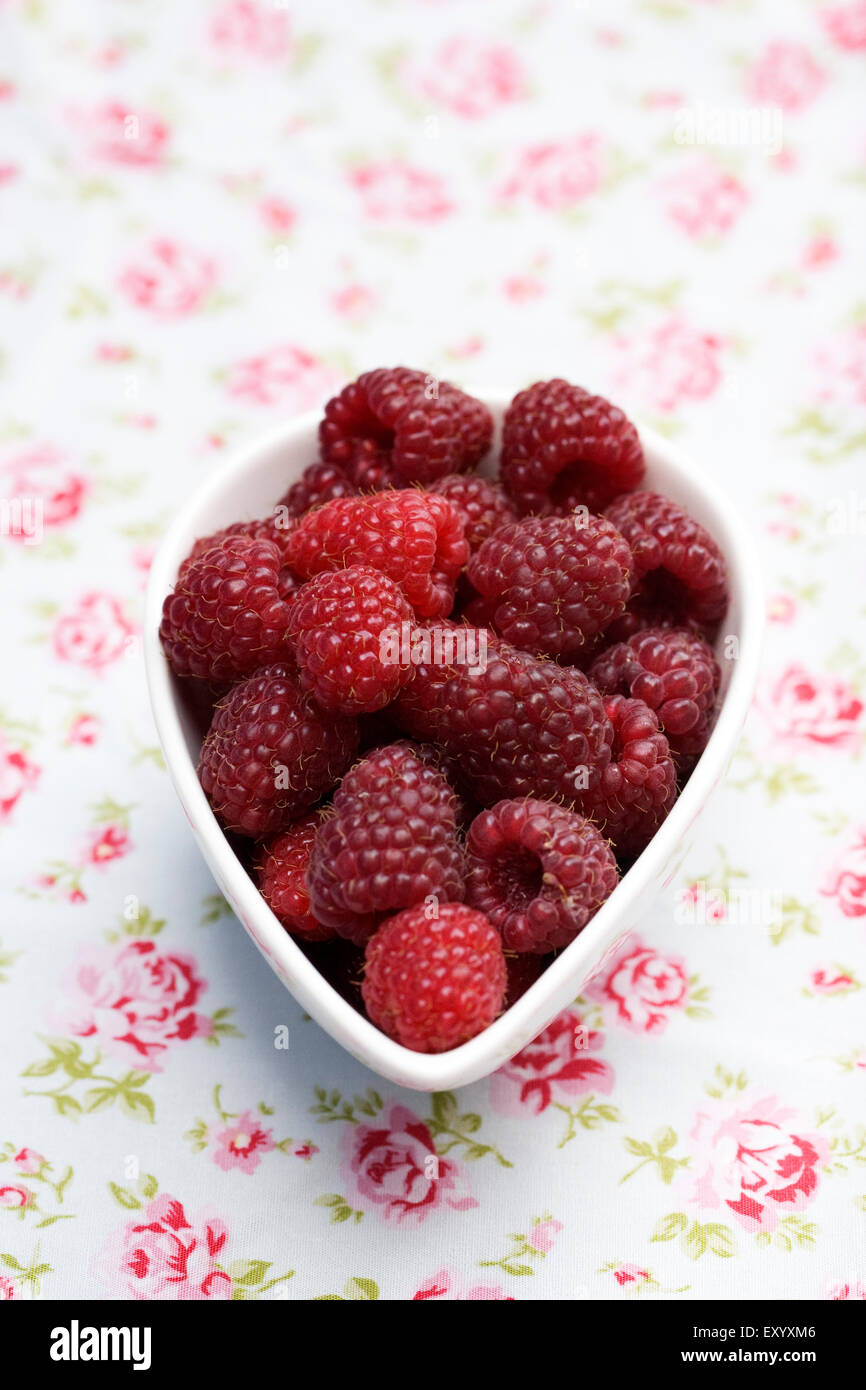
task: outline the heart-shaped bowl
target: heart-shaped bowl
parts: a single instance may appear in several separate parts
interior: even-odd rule
[[[567,1006],[646,913],[657,892],[671,882],[688,851],[693,824],[729,763],[752,696],[757,674],[764,607],[760,571],[746,525],[727,500],[682,453],[654,431],[639,428],[647,463],[645,486],[670,496],[708,529],[722,549],[728,565],[730,604],[716,647],[723,673],[718,715],[710,740],[685,788],[657,834],[580,935],[554,959],[540,978],[484,1032],[452,1051],[430,1055],[412,1051],[391,1040],[341,997],[281,926],[240,863],[209,806],[195,771],[202,739],[162,651],[158,635],[163,600],[173,586],[179,566],[197,539],[233,522],[267,515],[288,487],[317,455],[318,414],[310,413],[287,422],[233,455],[181,508],[154,558],[148,585],[143,643],[152,709],[170,775],[200,849],[226,899],[269,964],[302,1007],[360,1062],[394,1083],[423,1091],[450,1090],[489,1074],[522,1049]],[[476,391],[494,413],[498,432],[509,397],[504,391]],[[494,473],[498,454],[495,440],[484,471]]]

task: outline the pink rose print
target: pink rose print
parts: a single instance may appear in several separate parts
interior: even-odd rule
[[[10,746],[0,730],[0,825],[9,820],[23,793],[33,790],[37,783],[41,774],[41,769],[27,757],[24,751]]]
[[[13,1156],[13,1161],[19,1174],[31,1175],[38,1172],[47,1161],[42,1154],[32,1149],[24,1147]]]
[[[258,203],[257,210],[259,215],[269,232],[276,234],[285,234],[292,230],[297,219],[297,215],[292,207],[282,199],[274,196],[263,197]]]
[[[782,594],[774,594],[768,599],[767,614],[769,621],[782,624],[788,624],[796,618],[797,612],[797,603],[790,595]]]
[[[84,853],[80,862],[89,865],[102,866],[129,853],[133,846],[127,831],[121,825],[107,825],[109,826],[92,831],[88,839]]]
[[[632,1264],[622,1264],[611,1270],[612,1275],[617,1284],[621,1287],[640,1284],[649,1282],[651,1278],[650,1272]]]
[[[291,412],[300,412],[318,405],[336,383],[336,374],[305,350],[286,344],[248,358],[241,359],[226,369],[224,376],[225,389],[230,396],[256,405],[269,406],[278,405]]]
[[[687,971],[683,959],[674,956],[666,957],[637,938],[632,937],[607,970],[594,977],[584,991],[587,996],[614,1007],[616,1020],[632,1032],[657,1034],[664,1031],[674,1012],[683,1008],[687,1002],[689,989]]]
[[[844,1280],[830,1284],[825,1298],[835,1301],[866,1301],[866,1279]]]
[[[349,322],[357,322],[364,319],[375,307],[377,302],[377,297],[373,291],[364,285],[356,284],[351,284],[343,287],[332,295],[331,302],[334,311]]]
[[[812,675],[803,665],[792,664],[773,683],[763,704],[763,710],[778,739],[792,747],[807,750],[822,747],[851,751],[856,750],[862,742],[862,722],[863,704],[845,680],[831,675]]]
[[[29,1206],[35,1199],[35,1194],[29,1189],[22,1185],[8,1184],[0,1187],[0,1209],[15,1209],[22,1210]]]
[[[749,196],[745,188],[735,176],[722,169],[711,159],[699,157],[664,180],[660,187],[666,213],[677,226],[692,238],[721,236],[731,229],[748,203]]]
[[[836,860],[828,873],[820,891],[825,896],[834,898],[839,909],[847,917],[866,917],[866,829],[861,829]]]
[[[225,1171],[238,1170],[246,1174],[252,1174],[259,1165],[262,1155],[275,1149],[271,1130],[263,1128],[258,1117],[252,1112],[246,1111],[237,1116],[227,1125],[213,1135],[213,1162]]]
[[[4,1275],[0,1274],[0,1301],[12,1301],[15,1297],[15,1285],[12,1279]]]
[[[227,1242],[229,1233],[224,1221],[204,1209],[188,1220],[183,1203],[167,1194],[156,1196],[134,1219],[127,1221],[110,1236],[96,1260],[96,1272],[101,1281],[121,1297],[150,1301],[180,1300],[199,1301],[231,1299],[232,1279],[216,1262]]]
[[[543,1254],[549,1253],[553,1248],[556,1238],[563,1228],[562,1223],[552,1218],[548,1218],[534,1223],[526,1236],[527,1243]]]
[[[652,407],[665,413],[673,412],[683,403],[707,399],[715,393],[722,381],[721,355],[725,345],[723,339],[692,326],[680,315],[676,314],[662,320],[643,341],[621,337],[616,345],[625,362],[618,374],[619,384],[641,393]]]
[[[854,405],[866,405],[866,321],[845,329],[834,341],[821,347],[815,355],[815,365],[819,380],[818,400],[826,402],[838,402]]]
[[[831,996],[841,994],[845,994],[858,987],[858,983],[854,977],[845,971],[834,965],[830,965],[816,968],[809,974],[809,993]],[[866,913],[866,902],[862,908]]]
[[[8,502],[18,500],[21,505],[38,506],[42,529],[55,529],[66,525],[79,515],[90,488],[89,480],[71,467],[62,452],[50,444],[38,444],[27,448],[8,459],[0,470],[0,495]]]
[[[490,1099],[495,1109],[505,1115],[518,1115],[526,1105],[536,1113],[544,1111],[552,1102],[592,1091],[611,1093],[614,1081],[613,1069],[603,1059],[588,1055],[604,1046],[601,1032],[586,1030],[577,1011],[569,1010],[559,1016],[527,1046],[495,1073],[490,1080]]]
[[[289,18],[286,12],[272,3],[258,3],[254,0],[230,0],[218,7],[210,26],[211,41],[217,50],[228,55],[260,61],[280,62],[290,53],[290,33]]]
[[[771,1095],[747,1104],[725,1101],[697,1115],[690,1135],[696,1144],[690,1168],[680,1180],[687,1201],[702,1208],[716,1211],[726,1206],[745,1230],[774,1230],[779,1217],[803,1210],[818,1190],[820,1166],[826,1161],[829,1150],[822,1136],[793,1126],[795,1111],[781,1107]]]
[[[136,261],[123,269],[118,281],[118,288],[133,305],[164,321],[177,320],[188,316],[203,308],[216,286],[218,277],[215,261],[194,248],[166,238],[153,239]]]
[[[442,1268],[424,1280],[412,1295],[412,1301],[438,1300],[443,1301],[515,1301],[500,1285],[480,1282],[474,1284],[464,1280],[454,1269]]]
[[[212,1021],[194,1010],[207,985],[197,974],[197,964],[191,955],[160,951],[153,940],[134,939],[111,946],[85,946],[65,982],[67,997],[56,1014],[60,1031],[72,1037],[90,1039],[137,1071],[161,1072],[169,1051],[178,1043],[212,1034]]]
[[[499,107],[520,100],[525,94],[525,86],[520,63],[515,53],[505,45],[479,43],[465,37],[454,37],[442,44],[429,62],[419,65],[407,64],[401,75],[406,86],[421,97],[461,118],[477,119],[490,115]]]
[[[396,158],[387,161],[373,162],[357,165],[349,171],[348,178],[350,185],[360,196],[363,214],[372,221],[383,222],[403,221],[433,223],[449,215],[453,210],[453,205],[448,196],[443,179],[437,174],[409,164],[404,160]]]
[[[861,51],[866,49],[866,0],[855,0],[855,3],[837,6],[821,12],[821,21],[833,42],[843,49],[851,51]]]
[[[122,603],[117,598],[105,592],[92,592],[82,596],[74,607],[56,620],[53,631],[53,644],[55,656],[62,661],[94,671],[100,672],[126,654],[138,629],[127,619]]]
[[[121,166],[154,168],[164,163],[170,139],[169,126],[158,115],[135,108],[130,109],[120,102],[108,101],[77,117],[84,129],[88,140],[91,156],[100,162]]]
[[[65,741],[67,745],[93,746],[96,742],[101,730],[101,722],[97,716],[85,713],[77,716],[73,719],[68,728]]]
[[[529,202],[544,210],[561,211],[570,209],[597,191],[602,183],[603,152],[600,136],[588,131],[559,141],[545,142],[528,147],[519,156],[511,173],[499,191],[499,198],[506,203]]]
[[[362,1124],[352,1127],[343,1136],[345,1160],[342,1171],[347,1182],[354,1187],[360,1200],[369,1208],[379,1207],[383,1220],[401,1223],[408,1220],[423,1221],[435,1210],[446,1207],[460,1212],[479,1205],[470,1193],[464,1167],[457,1161],[437,1155],[429,1129],[425,1122],[403,1106],[394,1104],[382,1126]]]
[[[749,94],[755,102],[778,106],[789,112],[799,111],[812,102],[822,90],[826,79],[823,71],[814,60],[805,44],[788,41],[773,41],[748,71],[747,86]]]

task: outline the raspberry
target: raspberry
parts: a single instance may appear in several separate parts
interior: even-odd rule
[[[300,517],[313,507],[338,497],[356,495],[357,489],[340,467],[332,463],[317,461],[309,465],[298,480],[290,487],[277,505],[285,508],[291,517]]]
[[[256,867],[258,887],[263,897],[287,931],[307,941],[322,941],[332,939],[336,933],[317,922],[311,911],[305,876],[321,815],[315,812],[295,822],[285,832],[266,842],[260,848]]]
[[[467,836],[466,901],[485,914],[501,933],[505,948],[542,955],[566,945],[575,938],[616,886],[618,876],[614,854],[596,827],[580,814],[548,801],[530,797],[501,801],[474,820]]]
[[[294,570],[304,578],[356,564],[367,565],[383,573],[399,585],[419,616],[440,617],[449,613],[454,601],[454,583],[468,556],[462,520],[456,509],[444,498],[411,489],[363,497],[335,499],[307,514],[290,534],[288,545],[289,559]]]
[[[505,952],[507,979],[503,1008],[510,1008],[538,980],[546,967],[546,963],[540,955],[527,953],[518,953]]]
[[[483,914],[461,904],[443,904],[431,919],[422,905],[402,911],[382,924],[366,948],[366,968],[362,994],[370,1019],[387,1034],[412,1050],[430,1053],[444,1052],[465,1042],[488,1027],[502,1009],[506,980],[506,969],[499,934]]]
[[[632,549],[636,587],[642,605],[664,610],[677,625],[688,625],[684,620],[692,619],[709,631],[724,616],[728,601],[726,566],[719,547],[707,531],[672,500],[653,492],[640,491],[618,498],[604,513],[626,538]]]
[[[282,562],[286,563],[285,548],[289,528],[280,524],[276,515],[263,518],[234,523],[210,535],[196,540],[189,554],[179,567],[178,578],[183,577],[192,562],[227,539],[236,536],[241,536],[257,540],[266,540],[275,543],[280,551]]]
[[[423,753],[404,741],[376,749],[348,772],[334,796],[332,816],[324,821],[317,835],[307,879],[313,911],[318,920],[359,945],[366,941],[384,915],[424,902],[431,895],[442,901],[463,899],[462,856],[456,833],[457,800],[444,778]]]
[[[489,806],[504,798],[527,795],[575,801],[575,787],[594,787],[610,759],[613,733],[600,695],[581,672],[538,659],[482,632],[487,642],[487,659],[473,664],[417,664],[413,678],[389,708],[394,720],[410,735],[436,743],[459,766],[461,781],[482,805]]]
[[[578,503],[598,512],[619,493],[635,488],[645,475],[644,455],[637,431],[621,410],[602,398],[560,379],[536,383],[515,396],[504,418],[501,475],[506,490],[523,512],[571,511]]]
[[[612,620],[623,612],[630,593],[630,549],[614,526],[603,517],[575,517],[531,517],[503,528],[486,542],[469,561],[468,578],[486,601],[497,600],[492,615],[492,625],[508,642],[519,648],[570,660]]]
[[[387,705],[411,674],[411,667],[389,659],[383,645],[391,632],[398,642],[403,622],[408,624],[413,616],[411,607],[396,584],[376,569],[358,565],[347,569],[320,573],[303,586],[289,616],[289,635],[298,665],[301,686],[313,694],[322,708],[348,714],[371,713]]]
[[[677,794],[676,775],[667,740],[660,731],[657,714],[640,700],[614,695],[605,698],[605,709],[614,730],[613,757],[597,786],[581,795],[579,805],[582,812],[593,819],[613,844],[618,856],[632,859],[646,846],[671,809]]]
[[[590,678],[602,692],[630,696],[641,700],[655,712],[669,743],[672,757],[681,771],[700,755],[708,740],[710,723],[720,682],[720,669],[712,649],[704,639],[684,629],[658,628],[638,632],[627,641],[611,647],[597,658],[589,670]]]
[[[517,513],[500,484],[475,474],[450,474],[438,479],[430,485],[429,491],[446,497],[457,509],[464,520],[466,539],[471,553],[477,551],[482,544],[502,527],[518,519]]]
[[[180,676],[191,675],[210,680],[232,680],[248,674],[285,654],[290,607],[280,593],[281,556],[275,543],[234,534],[185,565],[174,590],[164,601],[160,637],[172,669]]]
[[[355,719],[325,714],[299,688],[289,663],[275,663],[233,687],[215,709],[212,723],[202,746],[198,767],[200,782],[216,814],[225,827],[256,839],[279,833],[330,790],[353,759],[359,738]]]
[[[389,483],[431,482],[436,478],[473,467],[489,449],[493,430],[492,416],[486,406],[446,382],[435,382],[422,372],[402,367],[377,369],[362,375],[327,404],[319,432],[322,459],[343,467],[358,486],[382,486]]]

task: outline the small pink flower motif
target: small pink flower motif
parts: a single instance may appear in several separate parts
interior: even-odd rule
[[[866,405],[866,323],[858,323],[847,328],[833,341],[820,347],[815,354],[815,365],[819,379],[818,400],[832,402],[836,401],[854,405]]]
[[[616,1020],[631,1032],[657,1034],[663,1032],[674,1013],[684,1008],[688,1000],[688,976],[685,962],[679,957],[663,955],[633,936],[606,970],[592,979],[584,991],[589,997],[614,1008]]]
[[[809,977],[809,988],[812,993],[829,996],[848,993],[857,984],[852,976],[832,965],[822,967],[818,967],[811,971]],[[866,903],[863,910],[866,911]]]
[[[836,6],[821,12],[820,18],[829,36],[838,47],[852,52],[866,50],[866,0],[854,0],[854,3]]]
[[[187,317],[202,309],[215,289],[218,279],[216,263],[208,256],[195,248],[167,238],[158,238],[151,241],[138,258],[121,272],[117,287],[132,304],[162,321],[170,321]]]
[[[10,1277],[0,1274],[0,1301],[12,1301],[15,1297],[15,1283]]]
[[[769,44],[747,73],[747,89],[754,102],[778,106],[789,112],[799,111],[814,101],[824,87],[826,79],[824,72],[814,60],[807,46],[796,42],[779,40]]]
[[[288,344],[282,344],[258,355],[239,360],[226,369],[224,385],[229,396],[261,406],[278,405],[290,412],[299,412],[319,404],[327,393],[333,389],[336,379],[335,374],[309,352]]]
[[[862,1279],[844,1280],[832,1283],[828,1287],[826,1295],[827,1300],[838,1301],[866,1301],[866,1278]]]
[[[568,211],[599,190],[602,182],[604,157],[600,136],[593,132],[587,132],[560,140],[536,144],[524,149],[519,155],[510,174],[499,190],[498,197],[503,202],[512,204],[527,202],[547,211]]]
[[[666,213],[674,223],[690,237],[697,238],[721,236],[731,229],[749,202],[749,193],[735,176],[719,167],[712,159],[699,157],[689,162],[661,182],[660,189]]]
[[[520,62],[513,50],[502,44],[484,44],[463,36],[451,38],[443,43],[429,60],[420,64],[406,63],[401,74],[402,81],[410,90],[435,105],[465,119],[478,119],[488,116],[502,106],[518,101],[525,95],[526,87]]]
[[[122,826],[112,824],[90,832],[80,863],[98,866],[103,866],[112,861],[128,854],[133,847],[129,835]]]
[[[360,196],[363,215],[375,222],[407,222],[434,223],[449,215],[454,209],[441,176],[432,172],[410,164],[398,157],[390,160],[360,164],[351,169],[348,174],[349,184]]]
[[[225,1221],[205,1209],[188,1219],[182,1202],[167,1194],[156,1196],[142,1211],[111,1234],[96,1259],[95,1270],[97,1277],[120,1297],[150,1301],[180,1300],[193,1301],[228,1300],[232,1295],[232,1279],[217,1263],[230,1235]]]
[[[69,726],[64,743],[70,746],[78,745],[85,746],[92,746],[96,743],[101,731],[101,721],[96,715],[85,713],[75,717]]]
[[[53,630],[53,644],[55,656],[62,661],[98,672],[120,659],[128,652],[137,630],[127,617],[120,600],[105,592],[94,592],[83,595],[71,609],[56,619]]]
[[[13,1156],[13,1161],[19,1174],[30,1175],[37,1173],[44,1166],[47,1161],[43,1155],[35,1150],[24,1147]]]
[[[10,163],[4,163],[0,165],[0,186],[13,181],[20,173],[18,166]]]
[[[620,1287],[626,1287],[630,1285],[639,1285],[649,1281],[650,1275],[648,1271],[632,1264],[623,1264],[611,1271],[613,1278]]]
[[[271,1129],[264,1129],[255,1113],[247,1111],[239,1115],[213,1136],[213,1162],[225,1171],[238,1170],[246,1174],[253,1174],[259,1165],[262,1156],[275,1148]]]
[[[71,467],[64,454],[52,444],[38,444],[30,446],[8,458],[0,468],[0,495],[8,502],[18,501],[22,506],[26,501],[32,508],[35,503],[40,508],[41,524],[44,529],[58,529],[78,518],[90,489],[90,482],[84,474]]]
[[[0,825],[8,821],[22,796],[35,788],[41,774],[41,768],[29,759],[25,752],[9,745],[0,730]]]
[[[618,375],[621,384],[642,392],[650,405],[664,413],[674,412],[682,403],[707,399],[715,393],[722,381],[721,355],[725,345],[723,339],[692,326],[680,314],[673,314],[658,324],[644,341],[621,338],[617,346],[623,358],[623,365]]]
[[[292,230],[297,220],[297,215],[294,209],[284,200],[275,196],[270,196],[260,199],[257,205],[258,215],[269,232],[277,234],[285,234]]]
[[[577,1095],[592,1091],[610,1094],[614,1081],[613,1069],[602,1058],[589,1055],[600,1050],[604,1041],[602,1033],[585,1028],[578,1013],[568,1009],[490,1078],[490,1100],[497,1112],[508,1115],[519,1115],[526,1106],[538,1115],[555,1101],[566,1101]]]
[[[151,544],[133,546],[130,556],[131,562],[140,579],[141,587],[145,586],[156,550],[155,545]]]
[[[291,51],[291,33],[288,13],[271,3],[258,3],[254,0],[230,0],[217,8],[210,25],[210,36],[212,44],[219,52],[231,57],[247,58],[255,61],[276,62],[284,60]]]
[[[842,679],[831,675],[815,675],[799,664],[791,664],[772,684],[762,706],[766,717],[778,739],[793,748],[810,751],[821,747],[852,751],[857,749],[862,741],[862,722],[863,704],[849,684]]]
[[[781,1107],[773,1095],[749,1102],[743,1100],[718,1102],[696,1116],[690,1137],[695,1141],[690,1167],[679,1180],[683,1198],[703,1210],[729,1211],[745,1230],[774,1230],[780,1217],[803,1210],[817,1193],[821,1169],[829,1154],[827,1143],[820,1135],[796,1124],[795,1111]]]
[[[343,1137],[344,1161],[342,1172],[345,1180],[355,1188],[358,1197],[369,1209],[378,1208],[383,1219],[400,1224],[406,1221],[422,1222],[440,1207],[462,1212],[479,1205],[470,1193],[465,1167],[456,1160],[437,1155],[428,1126],[405,1106],[393,1105],[381,1125],[365,1124],[349,1127]]]
[[[834,898],[839,909],[847,917],[866,917],[866,829],[861,829],[839,855],[828,873],[820,890],[823,895]]]
[[[790,595],[782,594],[773,594],[768,601],[767,614],[771,622],[782,624],[789,624],[797,617],[797,603]]]
[[[514,303],[524,303],[539,297],[544,293],[544,286],[540,278],[530,275],[515,275],[505,279],[502,286],[505,297]]]
[[[316,1153],[320,1152],[319,1147],[314,1144],[308,1142],[298,1146],[292,1151],[293,1155],[300,1158],[305,1161],[309,1161]]]
[[[164,164],[170,140],[170,128],[161,118],[153,113],[127,107],[120,102],[108,101],[84,113],[75,113],[75,118],[84,131],[92,158],[110,165],[144,168],[154,168]]]
[[[412,1295],[412,1301],[516,1301],[499,1284],[478,1282],[474,1284],[465,1281],[457,1271],[447,1268],[442,1268],[423,1281]]]
[[[802,254],[802,264],[805,269],[810,270],[832,263],[839,258],[839,249],[838,244],[832,236],[819,234],[810,238]]]
[[[356,322],[365,318],[376,306],[377,298],[374,292],[369,288],[360,284],[349,284],[334,293],[331,298],[331,304],[335,312],[343,318],[351,322]]]
[[[17,1184],[8,1184],[0,1187],[0,1209],[23,1209],[29,1206],[34,1200],[34,1193],[23,1185]]]
[[[187,954],[159,950],[154,940],[125,940],[115,946],[84,946],[64,982],[65,998],[54,1014],[60,1032],[78,1038],[89,1038],[137,1071],[160,1072],[171,1048],[194,1037],[208,1037],[213,1031],[212,1021],[194,1009],[207,985],[198,975],[196,960]]]
[[[130,361],[134,355],[133,351],[128,345],[116,343],[105,342],[97,345],[95,355],[98,361],[113,364]]]
[[[538,1251],[544,1254],[548,1253],[553,1249],[557,1236],[564,1226],[559,1221],[549,1218],[547,1220],[536,1222],[529,1231],[526,1237],[528,1244]]]

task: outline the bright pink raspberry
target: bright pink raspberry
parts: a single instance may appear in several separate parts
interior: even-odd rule
[[[518,515],[500,483],[474,474],[449,474],[430,484],[428,490],[446,497],[457,509],[463,517],[467,542],[471,553],[475,553],[484,541],[508,524],[518,519]]]
[[[259,849],[256,862],[256,878],[261,894],[288,933],[307,941],[323,941],[335,938],[333,930],[316,921],[312,913],[305,878],[317,829],[321,822],[321,813],[317,812],[306,816],[290,825],[286,831],[262,844]]]
[[[612,844],[619,858],[631,859],[645,848],[672,808],[677,794],[676,774],[666,737],[660,732],[657,714],[640,700],[614,695],[605,697],[605,709],[614,730],[613,757],[595,787],[580,794],[579,805],[581,811],[592,818]]]
[[[621,531],[632,550],[636,591],[642,602],[665,610],[678,625],[686,625],[690,618],[711,631],[726,612],[728,601],[726,564],[719,548],[708,531],[671,500],[653,491],[631,492],[619,498],[606,509],[605,515]]]
[[[530,797],[501,801],[475,818],[467,835],[466,901],[485,914],[501,933],[505,949],[543,954],[567,945],[580,932],[616,886],[618,877],[615,856],[595,825],[576,812],[549,801]]]

